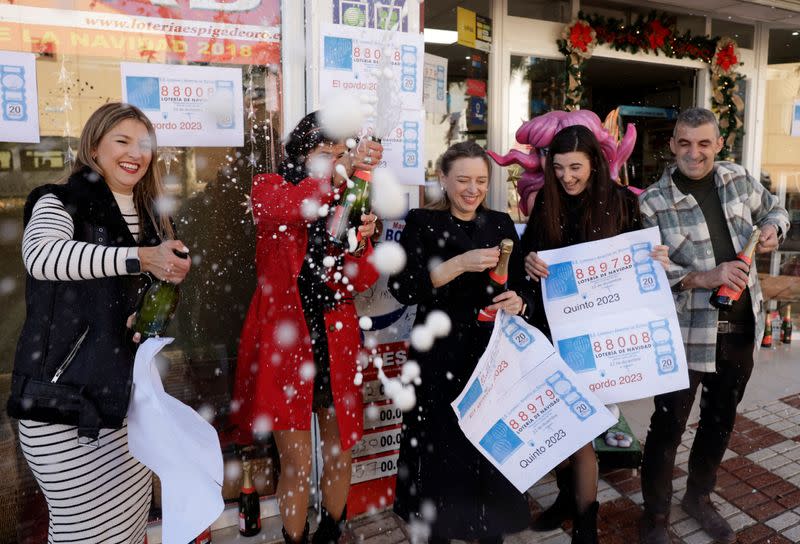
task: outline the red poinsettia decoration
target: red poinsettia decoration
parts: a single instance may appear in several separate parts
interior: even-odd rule
[[[577,21],[569,30],[568,41],[570,48],[575,50],[579,50],[585,53],[589,51],[589,47],[595,39],[595,35],[593,30],[589,24],[583,21]]]
[[[714,64],[721,72],[726,73],[730,72],[732,68],[739,64],[739,60],[737,55],[735,43],[731,40],[727,40],[724,44],[720,44],[717,49],[714,60]]]
[[[662,48],[672,31],[659,20],[655,18],[648,26],[648,33],[647,38],[651,50],[656,50]]]

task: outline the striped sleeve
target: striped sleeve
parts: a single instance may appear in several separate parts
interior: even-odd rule
[[[55,195],[49,194],[41,197],[34,206],[30,220],[24,231],[22,243],[22,254],[24,266],[29,274],[38,280],[63,281],[93,279],[123,275],[127,275],[125,261],[130,251],[137,248],[117,247],[110,247],[72,240],[74,233],[74,227],[71,216],[67,213],[61,201]]]

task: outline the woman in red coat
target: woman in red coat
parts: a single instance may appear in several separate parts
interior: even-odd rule
[[[332,166],[342,164],[350,175],[356,168],[368,170],[381,159],[382,147],[376,142],[364,141],[351,153],[343,142],[325,134],[313,112],[304,118],[293,131],[286,146],[287,159],[280,165],[279,174],[265,174],[254,177],[251,198],[257,230],[256,266],[259,280],[241,335],[232,416],[239,429],[239,443],[247,443],[273,430],[282,467],[277,492],[286,543],[308,541],[306,514],[309,496],[312,452],[310,427],[312,410],[319,417],[324,467],[320,485],[323,496],[322,520],[312,542],[327,544],[338,541],[351,475],[351,448],[362,436],[363,420],[362,393],[354,382],[360,346],[360,333],[353,300],[354,293],[368,289],[379,277],[369,260],[376,216],[363,214],[359,230],[365,242],[354,253],[345,250],[327,235],[325,209],[335,206],[334,193],[345,181]]]

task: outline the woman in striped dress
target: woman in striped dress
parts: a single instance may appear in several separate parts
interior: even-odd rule
[[[151,499],[151,472],[129,454],[125,419],[131,388],[136,339],[127,326],[143,283],[139,273],[148,272],[160,279],[180,283],[188,271],[190,261],[174,255],[175,250],[186,251],[182,243],[175,240],[170,218],[158,213],[156,204],[163,191],[156,160],[154,129],[144,113],[128,104],[108,103],[92,114],[82,132],[77,158],[67,182],[39,187],[32,192],[26,204],[22,254],[27,274],[26,319],[16,352],[8,414],[19,419],[20,447],[47,501],[49,513],[48,543],[142,543]]]

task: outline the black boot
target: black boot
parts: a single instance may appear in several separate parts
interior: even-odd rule
[[[572,481],[573,473],[571,467],[560,469],[556,469],[556,480],[559,491],[558,495],[554,503],[537,517],[532,523],[531,528],[535,531],[550,531],[561,527],[563,522],[573,517],[575,512],[574,486]]]
[[[571,544],[597,544],[598,540],[597,531],[597,516],[599,507],[599,503],[595,501],[582,513],[576,515],[574,519]]]
[[[321,519],[318,527],[312,538],[312,544],[337,544],[340,537],[346,521],[346,506],[340,519],[336,521],[327,510],[326,508],[322,507],[321,512]]]
[[[309,531],[309,526],[308,522],[306,522],[303,533],[300,540],[293,540],[287,533],[285,527],[282,528],[282,533],[284,538],[285,544],[308,544],[309,540],[308,541]]]

